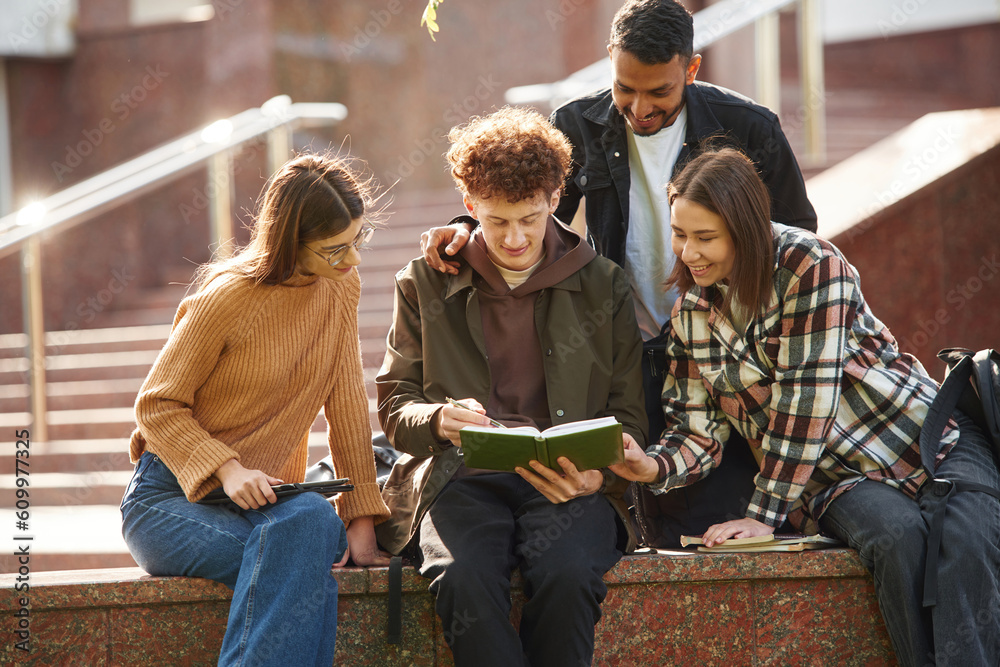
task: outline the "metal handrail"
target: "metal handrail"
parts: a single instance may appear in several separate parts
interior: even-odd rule
[[[39,234],[60,231],[101,214],[114,207],[131,200],[199,168],[213,156],[227,152],[259,136],[309,121],[338,122],[347,117],[346,106],[336,103],[315,104],[291,103],[286,95],[268,101],[258,109],[249,110],[220,122],[228,123],[231,130],[225,138],[215,141],[205,137],[205,129],[190,133],[37,202],[43,208],[39,220],[26,223],[18,220],[21,211],[0,218],[0,258],[17,249],[26,239]]]
[[[776,111],[780,108],[779,87],[777,12],[792,4],[799,4],[800,22],[801,83],[805,102],[802,115],[805,131],[807,160],[822,161],[825,142],[823,126],[824,106],[823,82],[822,39],[819,27],[819,0],[722,0],[694,14],[693,49],[697,52],[733,33],[752,24],[756,27],[758,102]],[[571,99],[608,86],[612,78],[610,59],[604,58],[556,82],[519,86],[508,89],[505,94],[506,103],[528,105],[547,102],[554,108]]]
[[[40,201],[36,220],[25,220],[24,209],[0,218],[0,258],[20,248],[24,315],[27,338],[28,379],[32,420],[32,441],[47,443],[45,372],[45,334],[43,320],[40,253],[42,237],[68,229],[207,165],[209,183],[217,186],[209,189],[209,213],[213,241],[221,248],[232,237],[230,203],[232,198],[231,157],[236,148],[263,135],[267,136],[269,168],[272,173],[290,156],[292,128],[308,124],[334,124],[346,118],[347,108],[337,103],[292,103],[286,95],[270,99],[259,108],[245,111],[174,140]]]

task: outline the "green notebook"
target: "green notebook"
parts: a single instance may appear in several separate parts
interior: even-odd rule
[[[471,468],[511,471],[518,466],[531,470],[529,460],[536,460],[557,471],[562,470],[557,461],[558,457],[565,456],[580,470],[596,469],[623,462],[622,426],[614,417],[605,417],[554,426],[541,432],[531,426],[505,429],[486,427],[466,427],[460,430],[460,434],[465,465]]]

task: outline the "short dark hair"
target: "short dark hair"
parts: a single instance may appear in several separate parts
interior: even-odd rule
[[[770,196],[752,161],[737,149],[727,147],[707,151],[692,159],[668,185],[668,201],[671,206],[678,197],[698,204],[723,218],[734,244],[735,258],[727,292],[721,311],[728,316],[734,299],[753,317],[762,314],[769,304],[773,282],[775,254],[770,214]],[[684,293],[695,284],[687,264],[678,260],[666,283]]]
[[[678,55],[685,61],[690,60],[693,53],[693,19],[691,13],[683,6],[674,0],[629,0],[618,11],[613,20],[609,44],[613,48],[617,48],[628,53],[646,65],[654,65],[668,62]]]

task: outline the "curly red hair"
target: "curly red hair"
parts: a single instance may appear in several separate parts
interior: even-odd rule
[[[566,137],[538,112],[513,107],[505,107],[485,117],[473,117],[467,124],[454,127],[447,136],[452,145],[446,155],[452,175],[463,194],[479,200],[500,196],[512,203],[535,197],[540,193],[550,194],[562,188],[570,166],[571,146]]]

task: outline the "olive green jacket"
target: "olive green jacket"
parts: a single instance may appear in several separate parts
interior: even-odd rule
[[[423,514],[461,465],[460,449],[437,440],[431,432],[431,420],[446,396],[474,398],[486,406],[491,382],[473,270],[464,261],[457,276],[439,273],[418,257],[396,275],[393,325],[388,335],[386,358],[376,379],[379,422],[393,446],[402,453],[382,491],[393,516],[375,528],[381,545],[392,553],[401,553],[416,533]],[[573,275],[539,292],[535,305],[535,323],[544,356],[544,372],[552,425],[613,415],[641,446],[647,442],[641,371],[642,342],[636,321],[627,277],[618,265],[597,255]],[[623,495],[628,483],[605,470],[605,492],[628,529],[619,546],[630,552],[636,541],[630,529]],[[560,223],[561,233],[576,234]]]

